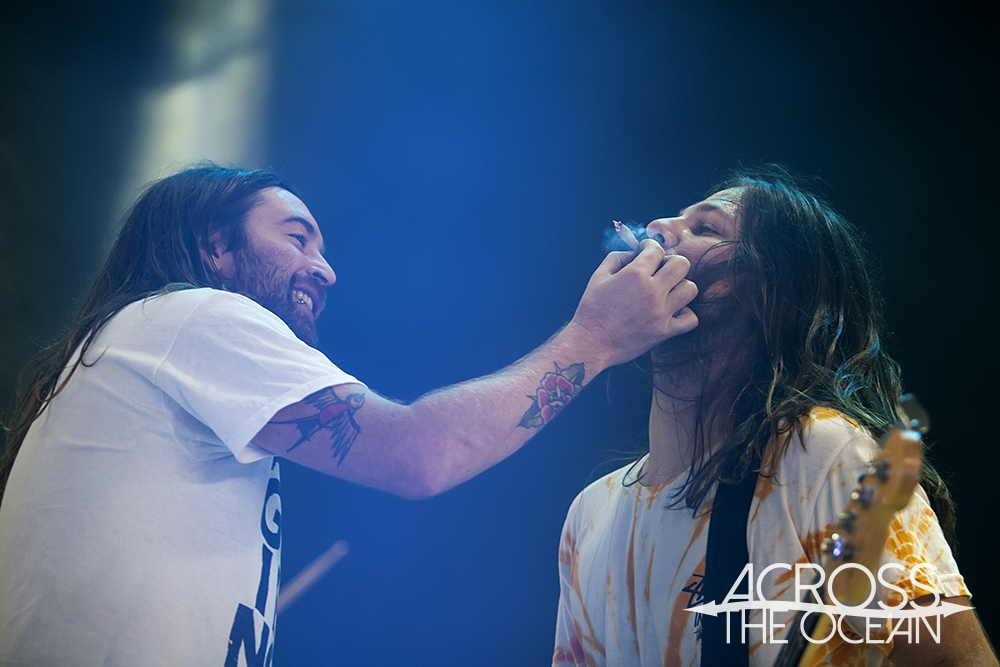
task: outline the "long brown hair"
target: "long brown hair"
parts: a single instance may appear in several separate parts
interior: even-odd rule
[[[29,428],[70,378],[83,359],[94,337],[110,319],[128,304],[165,290],[199,287],[225,288],[202,261],[201,250],[206,247],[209,234],[218,232],[227,248],[234,250],[245,248],[247,243],[243,223],[248,212],[257,204],[260,191],[274,186],[295,192],[273,172],[222,167],[205,163],[151,184],[126,214],[122,227],[106,261],[70,326],[60,338],[37,353],[20,373],[16,403],[9,420],[5,420],[6,446],[0,467],[0,502],[17,453]],[[82,352],[69,369],[60,385],[59,379],[78,347]]]
[[[822,406],[839,412],[878,438],[896,421],[895,406],[902,389],[899,366],[885,350],[880,298],[858,230],[786,170],[775,165],[737,172],[710,191],[738,189],[737,212],[742,225],[737,240],[725,243],[732,249],[729,260],[703,270],[699,288],[723,278],[733,287],[725,296],[701,297],[692,305],[703,324],[690,334],[666,342],[652,354],[654,377],[675,378],[681,373],[698,378],[699,390],[691,399],[697,414],[695,444],[688,479],[679,499],[696,512],[714,482],[737,484],[749,474],[773,475],[794,431],[801,435],[809,411]],[[948,539],[953,538],[953,506],[944,483],[930,464],[925,464],[924,482]],[[715,448],[706,440],[717,424],[723,438]],[[668,392],[654,383],[654,391]]]

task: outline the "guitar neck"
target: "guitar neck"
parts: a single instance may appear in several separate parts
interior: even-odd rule
[[[810,615],[803,624],[803,617],[807,615],[805,611],[797,611],[793,621],[788,626],[790,630],[787,643],[783,644],[773,667],[798,667],[802,661],[803,656],[810,645],[806,638],[806,634],[811,637],[816,634],[816,627],[821,617],[817,614]],[[821,591],[821,603],[826,604],[826,595]],[[801,601],[806,602],[810,601],[807,594]]]

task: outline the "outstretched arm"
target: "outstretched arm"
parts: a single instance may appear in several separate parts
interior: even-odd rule
[[[561,411],[580,390],[605,368],[633,359],[665,339],[694,329],[698,318],[685,306],[696,296],[697,288],[685,278],[690,264],[683,257],[666,257],[657,243],[645,240],[640,253],[611,253],[593,275],[570,323],[534,352],[498,373],[427,394],[410,405],[396,404],[356,384],[327,388],[279,411],[254,439],[254,443],[273,453],[334,476],[410,498],[428,498],[455,486],[507,458]]]
[[[902,667],[994,667],[998,665],[997,658],[977,617],[974,612],[962,612],[942,617],[940,621],[940,642],[932,641],[908,642],[905,635],[896,637],[894,648],[890,655],[893,664]],[[944,601],[970,607],[969,597],[944,598]],[[926,606],[934,602],[927,597],[911,601],[910,606]]]

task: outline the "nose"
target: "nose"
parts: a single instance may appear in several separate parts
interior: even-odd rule
[[[326,287],[332,286],[336,281],[336,274],[322,255],[317,255],[313,260],[311,265],[308,269],[309,275],[320,284]]]
[[[665,249],[669,249],[674,247],[679,244],[682,231],[681,227],[682,223],[679,218],[662,218],[650,222],[646,227],[647,236],[652,239],[657,241]]]

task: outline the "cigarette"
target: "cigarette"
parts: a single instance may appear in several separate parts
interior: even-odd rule
[[[630,229],[619,221],[613,221],[614,226],[616,231],[620,237],[631,249],[636,251],[640,249],[640,245],[638,240]]]

